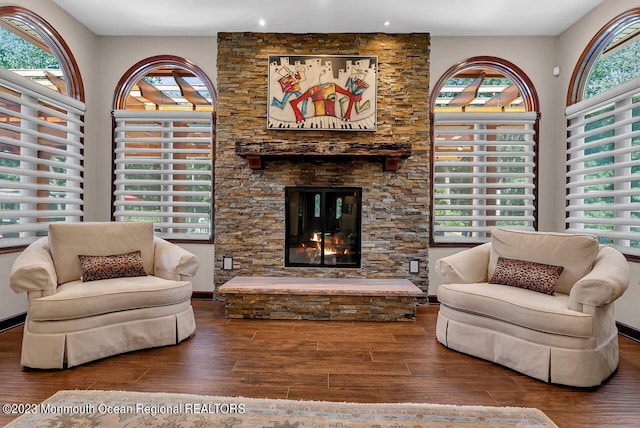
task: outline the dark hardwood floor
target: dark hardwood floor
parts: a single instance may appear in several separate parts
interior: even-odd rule
[[[19,363],[22,326],[0,333],[0,403],[39,403],[60,389],[92,389],[171,392],[213,395],[363,402],[419,402],[474,405],[536,407],[542,410],[560,427],[609,426],[640,426],[640,344],[620,336],[620,367],[602,387],[591,389],[580,389],[546,384],[502,367],[445,348],[436,341],[434,331],[438,306],[419,306],[416,323],[230,320],[224,318],[224,308],[221,303],[194,299],[197,327],[196,335],[179,345],[136,352],[109,358],[66,370],[34,370],[22,368]],[[5,424],[16,416],[0,414],[0,424]]]

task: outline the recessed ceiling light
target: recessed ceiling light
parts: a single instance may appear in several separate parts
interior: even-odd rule
[[[389,26],[390,24],[390,22],[388,21],[386,21],[382,24],[385,26]]]
[[[266,25],[266,21],[264,19],[260,19],[259,21],[259,25],[262,27],[264,27]]]

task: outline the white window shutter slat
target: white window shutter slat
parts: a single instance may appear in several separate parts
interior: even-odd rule
[[[567,108],[568,127],[567,172],[567,186],[566,206],[568,230],[577,233],[589,233],[598,235],[601,243],[610,245],[629,255],[640,256],[640,77],[610,90],[579,102]]]
[[[0,98],[2,106],[0,112],[5,119],[0,125],[0,212],[0,244],[1,248],[26,245],[47,234],[48,226],[51,222],[82,220],[83,214],[83,135],[81,130],[83,125],[84,104],[0,67]]]
[[[211,112],[195,111],[143,111],[117,110],[113,112],[116,123],[114,139],[116,145],[114,166],[114,218],[120,221],[133,221],[140,220],[153,221],[157,234],[163,238],[172,239],[209,240],[212,233],[212,155],[213,117]]]
[[[476,243],[489,241],[491,230],[497,227],[532,230],[535,223],[535,124],[538,116],[535,112],[515,113],[494,112],[490,113],[438,113],[434,113],[433,234],[435,243]]]

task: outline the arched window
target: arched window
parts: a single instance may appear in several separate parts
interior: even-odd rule
[[[73,56],[59,34],[44,20],[28,10],[14,6],[0,7],[0,244],[0,248],[19,248],[47,234],[49,223],[59,221],[78,221],[83,217],[83,128],[84,112],[82,80]]]
[[[588,98],[636,78],[640,76],[640,63],[637,59],[640,53],[640,8],[628,11],[615,18],[603,27],[593,38],[584,51],[573,73],[567,103],[569,105]]]
[[[640,257],[640,62],[639,58],[640,40],[640,9],[633,9],[618,16],[600,30],[585,49],[573,73],[568,95],[568,106],[566,111],[568,123],[567,164],[567,227],[569,231],[597,234],[601,243],[612,245],[630,257]]]
[[[432,161],[431,178],[432,211],[430,232],[432,245],[461,245],[485,242],[489,239],[491,230],[497,227],[505,227],[532,230],[536,229],[537,158],[538,100],[530,80],[520,69],[504,60],[491,57],[475,57],[451,67],[436,83],[431,100],[433,143],[431,157]]]
[[[202,70],[185,59],[173,56],[158,56],[141,61],[126,72],[117,86],[114,101],[114,149],[113,218],[118,221],[153,221],[158,235],[171,240],[206,241],[212,240],[214,121],[216,97],[213,85]]]

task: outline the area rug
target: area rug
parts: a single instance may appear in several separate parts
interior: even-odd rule
[[[29,411],[7,425],[11,428],[22,427],[146,427],[289,428],[417,428],[430,427],[557,427],[542,411],[533,408],[462,406],[409,403],[393,404],[368,404],[208,396],[184,394],[130,392],[126,391],[66,390],[58,392],[44,402],[30,406]]]

